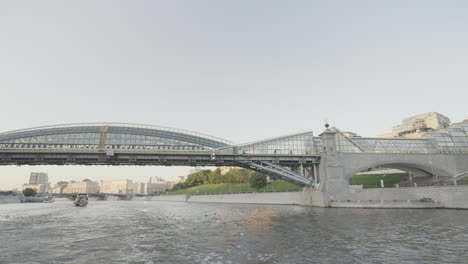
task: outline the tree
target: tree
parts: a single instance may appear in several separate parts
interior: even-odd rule
[[[191,187],[204,184],[208,184],[209,180],[209,177],[208,177],[211,172],[211,170],[204,170],[188,175],[186,180],[185,183],[188,186],[186,187]]]
[[[267,176],[264,174],[257,172],[252,172],[249,176],[249,182],[252,188],[259,189],[266,186],[267,184]]]
[[[211,184],[217,184],[221,183],[222,177],[220,168],[217,168],[208,175],[210,185]]]
[[[24,197],[25,196],[29,197],[37,195],[37,191],[35,189],[31,188],[27,188],[23,190]]]
[[[182,189],[186,189],[187,187],[187,186],[184,182],[181,182],[174,184],[172,188],[173,191],[176,191]]]

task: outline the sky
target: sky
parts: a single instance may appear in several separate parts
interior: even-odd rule
[[[399,0],[387,1],[311,1],[239,0],[109,1],[17,1],[1,0],[0,8],[0,132],[45,125],[82,122],[116,122],[137,123],[172,127],[195,131],[241,143],[308,130],[320,133],[326,120],[333,126],[365,136],[374,136],[388,132],[405,117],[433,111],[447,115],[454,123],[467,119],[468,75],[468,1]],[[8,166],[0,168],[0,189],[16,188],[27,181],[31,171],[47,171],[51,181],[89,179],[97,180],[128,179],[145,182],[150,175],[169,179],[188,173],[189,167],[158,167]]]

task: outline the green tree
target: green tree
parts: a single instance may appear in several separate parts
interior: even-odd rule
[[[37,191],[35,189],[31,188],[27,188],[23,190],[24,197],[25,196],[29,197],[37,195]]]
[[[217,184],[221,183],[222,179],[222,177],[221,173],[220,168],[218,168],[216,169],[210,173],[208,177],[209,177],[209,183],[212,184]]]
[[[186,180],[185,183],[188,186],[186,187],[191,187],[204,184],[208,184],[209,182],[209,176],[211,172],[211,170],[204,170],[188,175]]]
[[[174,184],[172,188],[172,191],[178,191],[176,190],[186,189],[187,187],[187,186],[184,182],[181,182]]]
[[[264,174],[257,172],[252,172],[249,176],[249,181],[252,188],[259,189],[266,186],[267,184],[267,176]]]

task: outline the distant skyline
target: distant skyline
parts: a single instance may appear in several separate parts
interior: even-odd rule
[[[166,126],[204,133],[239,143],[253,141],[308,130],[321,133],[325,119],[333,126],[365,136],[374,136],[388,132],[405,117],[427,112],[439,112],[457,123],[467,118],[468,72],[468,2],[464,1],[302,1],[104,1],[7,1],[0,1],[0,116],[0,132],[45,125],[84,122],[123,122]],[[139,181],[145,177],[158,176],[170,179],[187,174],[189,167],[99,167],[9,166],[0,168],[0,189],[16,187],[27,181],[30,171],[47,171],[51,181],[89,178],[93,180],[126,178]]]

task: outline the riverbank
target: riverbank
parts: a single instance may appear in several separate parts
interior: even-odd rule
[[[23,203],[39,203],[52,202],[55,200],[51,197],[53,196],[39,197],[32,197],[16,196],[10,195],[12,196],[0,196],[0,204],[4,204]]]
[[[395,204],[400,206],[396,208],[439,208],[462,209],[468,209],[468,186],[465,185],[461,186],[429,186],[425,187],[385,188],[364,189],[358,192],[353,193],[349,199],[345,201],[332,201],[330,206],[337,207],[362,207],[366,205],[370,205],[373,202],[372,206],[378,206],[380,208],[395,208]]]
[[[240,193],[252,193],[267,192],[296,191],[300,191],[300,187],[296,185],[287,182],[281,181],[269,182],[265,187],[257,189],[251,188],[250,184],[231,184],[227,183],[221,184],[209,184],[201,185],[175,191],[168,192],[168,195],[179,195],[186,194],[190,195],[201,194],[217,194]]]
[[[182,202],[218,203],[230,203],[253,204],[266,204],[289,205],[305,205],[323,207],[323,196],[321,192],[313,190],[306,190],[308,191],[285,192],[275,192],[253,193],[222,194],[204,195],[190,195],[186,194],[182,195],[168,195],[158,196],[138,197],[134,197],[133,200],[163,201]]]
[[[20,203],[22,202],[19,196],[0,196],[0,204],[5,204]]]
[[[449,186],[433,187],[403,188],[383,188],[365,189],[359,190],[352,194],[348,200],[332,200],[328,202],[324,199],[324,194],[318,190],[312,189],[295,192],[244,193],[238,194],[196,195],[172,195],[145,197],[135,197],[136,200],[166,201],[187,202],[224,203],[267,204],[298,205],[321,207],[346,208],[398,208],[402,209],[411,208],[436,208],[459,209],[468,209],[468,186]]]

